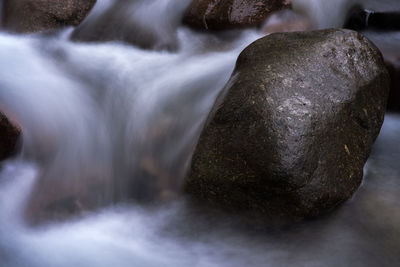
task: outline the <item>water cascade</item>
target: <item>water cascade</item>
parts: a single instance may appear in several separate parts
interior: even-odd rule
[[[400,241],[394,237],[399,234],[400,212],[398,205],[400,147],[395,145],[400,141],[400,116],[389,113],[366,169],[365,183],[356,195],[338,211],[328,217],[284,232],[263,230],[255,233],[230,224],[231,220],[200,220],[196,211],[188,211],[181,193],[183,178],[204,122],[213,103],[229,78],[238,55],[242,49],[262,35],[254,29],[226,32],[216,35],[193,31],[180,25],[180,20],[189,1],[172,0],[120,1],[98,0],[91,14],[76,30],[69,28],[52,35],[37,34],[23,35],[0,32],[0,110],[21,126],[23,134],[20,154],[2,165],[0,176],[0,266],[20,267],[65,266],[232,266],[339,266],[395,266],[399,261]],[[351,1],[331,1],[293,0],[294,9],[315,20],[319,28],[339,26]],[[385,8],[399,6],[396,0],[386,1],[364,1],[369,8]],[[96,41],[91,34],[98,25],[105,29],[98,35],[102,41]],[[133,31],[143,42],[130,36]],[[375,35],[383,41],[391,37]]]

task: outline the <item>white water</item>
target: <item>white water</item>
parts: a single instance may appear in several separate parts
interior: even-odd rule
[[[126,188],[138,188],[132,196],[147,199],[159,194],[173,194],[178,189],[201,125],[216,96],[231,74],[238,53],[250,42],[259,36],[254,32],[238,33],[242,38],[229,38],[229,42],[191,32],[181,28],[177,33],[181,50],[175,53],[148,51],[119,43],[83,44],[72,43],[62,38],[19,37],[4,34],[0,37],[2,62],[8,69],[0,75],[1,89],[0,94],[1,104],[8,115],[20,123],[23,129],[23,156],[41,165],[41,182],[47,187],[57,185],[57,190],[80,194],[92,193],[100,198],[88,205],[97,206],[132,195]],[[92,186],[101,187],[97,191],[85,192]],[[149,181],[150,176],[157,176],[161,181]]]
[[[309,18],[316,23],[316,27],[320,29],[334,27],[341,27],[343,24],[348,10],[357,3],[366,9],[377,11],[396,11],[400,10],[400,1],[394,0],[292,0],[293,10]]]
[[[132,5],[133,22],[142,21],[146,30],[141,31],[134,27],[136,33],[155,32],[151,47],[158,49],[178,47],[177,52],[147,50],[114,41],[106,43],[76,43],[69,41],[72,28],[56,36],[19,36],[0,32],[0,108],[21,125],[23,130],[23,150],[19,157],[4,164],[0,177],[0,266],[20,267],[107,266],[231,266],[395,266],[399,261],[400,240],[398,197],[400,171],[396,163],[400,158],[399,147],[391,145],[400,142],[400,117],[393,115],[387,117],[383,131],[367,167],[366,183],[353,199],[332,216],[283,232],[270,232],[266,230],[244,231],[234,218],[214,218],[199,214],[187,207],[179,197],[182,178],[203,122],[214,100],[230,76],[237,56],[242,49],[260,36],[254,31],[223,33],[220,37],[193,32],[177,24],[188,1],[154,0],[150,1],[137,1]],[[82,215],[69,220],[33,227],[26,225],[26,213],[48,222],[46,207],[60,198],[71,198],[83,211]],[[128,38],[132,24],[119,19],[108,21],[110,29],[121,27],[122,40],[135,43],[135,39]],[[90,22],[107,10],[111,1],[100,1],[86,23]],[[311,14],[320,14],[330,9],[330,1],[310,2],[315,9]],[[159,203],[150,208],[142,203]],[[161,15],[168,9],[168,18]]]

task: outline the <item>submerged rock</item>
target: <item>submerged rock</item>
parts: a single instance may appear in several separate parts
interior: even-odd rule
[[[187,4],[176,1],[165,1],[143,0],[128,1],[122,0],[116,0],[109,3],[99,3],[87,19],[78,27],[74,31],[72,35],[72,40],[76,41],[91,42],[120,41],[134,45],[146,49],[163,49],[172,50],[176,49],[178,45],[177,30],[181,23],[183,10],[187,7]]]
[[[16,126],[12,123],[10,121],[7,117],[0,112],[0,161],[1,161],[9,157],[15,152],[17,144],[20,135],[21,129]]]
[[[381,30],[400,30],[400,12],[396,11],[382,12],[370,10],[363,8],[360,4],[356,4],[351,8],[346,16],[345,21],[343,27],[347,29],[360,30],[370,29]]]
[[[111,179],[102,174],[91,166],[87,166],[87,171],[79,174],[82,176],[76,177],[54,176],[53,173],[41,172],[36,180],[28,197],[24,212],[24,218],[28,224],[33,226],[43,224],[68,220],[72,218],[81,216],[86,212],[94,211],[99,208],[102,208],[112,203],[110,193],[108,192],[112,185]]]
[[[272,12],[290,7],[290,0],[250,0],[246,1],[240,0],[216,0],[193,0],[184,17],[184,23],[198,29],[222,30],[257,26],[261,25],[270,14]]]
[[[201,202],[207,202],[213,206],[222,206],[225,210],[247,212],[272,218],[295,220],[306,217],[313,217],[328,211],[352,196],[362,181],[364,165],[370,153],[371,147],[380,130],[384,116],[389,88],[389,77],[380,52],[371,42],[358,33],[348,30],[331,29],[320,31],[272,34],[256,41],[246,48],[238,58],[235,70],[224,93],[217,101],[199,140],[186,181],[186,191]]]
[[[283,10],[279,12],[276,12],[267,18],[265,22],[261,27],[261,32],[267,34],[278,32],[284,32],[303,31],[312,30],[316,29],[316,24],[312,22],[312,20],[291,10]]]
[[[35,32],[68,26],[75,26],[82,22],[96,2],[96,0],[4,0],[4,11],[3,25],[5,29],[17,32]]]

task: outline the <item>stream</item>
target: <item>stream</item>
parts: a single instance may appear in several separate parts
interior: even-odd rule
[[[255,29],[226,32],[216,35],[192,31],[179,23],[189,0],[138,0],[117,8],[115,20],[107,21],[109,31],[119,28],[121,36],[131,30],[147,42],[135,45],[131,38],[121,42],[110,37],[106,42],[78,42],[73,28],[69,28],[57,33],[18,35],[0,31],[0,110],[21,126],[23,135],[20,153],[0,166],[0,267],[11,267],[95,267],[208,266],[264,266],[400,266],[400,114],[388,113],[365,169],[363,184],[352,198],[331,214],[318,219],[297,224],[286,229],[248,226],[238,218],[203,213],[188,205],[181,191],[184,176],[203,125],[218,94],[224,87],[232,72],[238,55],[249,43],[263,36]],[[294,9],[317,21],[318,28],[339,27],[347,9],[357,1],[307,0],[293,0]],[[367,30],[366,35],[384,51],[394,52],[400,44],[400,32],[379,33]],[[80,31],[78,39],[88,34],[94,22],[112,7],[111,0],[100,0],[84,22],[88,27]],[[400,10],[400,2],[396,0],[360,1],[368,8],[376,10]],[[69,217],[68,211],[54,212],[59,206],[82,210],[79,216]],[[41,207],[59,200],[54,206]],[[130,24],[142,25],[132,29]]]

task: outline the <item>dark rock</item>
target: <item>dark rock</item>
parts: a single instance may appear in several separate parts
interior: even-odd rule
[[[361,5],[357,4],[351,8],[345,18],[344,28],[351,29],[359,31],[360,30],[371,29],[387,31],[400,30],[400,11],[381,12],[377,12],[372,10],[364,9]]]
[[[198,29],[223,30],[258,26],[262,24],[265,19],[270,15],[270,13],[275,11],[290,7],[291,4],[289,0],[210,0],[193,0],[184,17],[184,23]]]
[[[386,57],[385,59],[386,63],[391,79],[391,87],[388,102],[388,110],[396,111],[400,111],[400,57]]]
[[[394,12],[373,12],[373,13],[369,15],[368,23],[368,27],[378,30],[395,31],[399,31],[400,29],[400,14],[399,10]]]
[[[0,161],[1,161],[11,156],[15,152],[20,134],[21,130],[16,126],[6,117],[0,112]]]
[[[349,9],[348,13],[347,13],[343,27],[343,28],[355,30],[359,31],[364,29],[367,28],[370,13],[369,11],[364,9],[361,5],[357,4],[356,5]]]
[[[362,181],[364,165],[370,153],[371,146],[378,134],[383,121],[389,88],[389,78],[380,51],[368,40],[358,33],[348,30],[330,30],[288,33],[275,33],[256,41],[245,49],[239,56],[235,70],[224,92],[224,98],[220,96],[200,137],[186,181],[186,191],[197,200],[235,212],[246,212],[272,218],[295,220],[306,217],[313,217],[328,211],[352,196]]]
[[[96,2],[96,0],[4,0],[4,10],[3,25],[5,29],[17,32],[35,32],[68,26],[75,26],[82,22]]]

